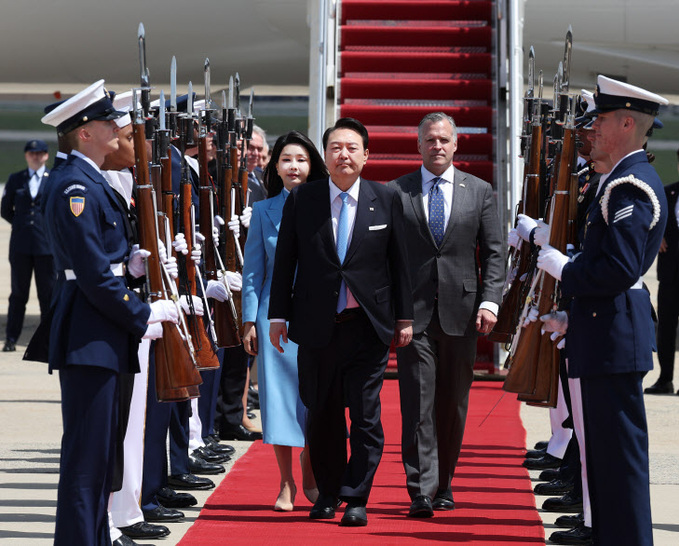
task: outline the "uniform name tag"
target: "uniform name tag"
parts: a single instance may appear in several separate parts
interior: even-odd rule
[[[70,209],[74,216],[77,217],[84,211],[85,201],[85,197],[70,197]]]
[[[88,189],[84,186],[80,184],[73,184],[69,186],[63,191],[64,196],[71,192],[75,190],[78,190],[82,192],[86,192],[87,190]]]

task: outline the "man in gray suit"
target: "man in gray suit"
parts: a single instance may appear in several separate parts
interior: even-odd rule
[[[406,474],[408,492],[412,501],[408,517],[432,517],[434,510],[453,510],[454,506],[451,484],[462,443],[475,358],[478,333],[488,334],[495,324],[504,278],[503,242],[491,184],[453,168],[453,157],[457,147],[456,127],[452,118],[443,113],[430,113],[422,119],[418,131],[418,148],[424,162],[421,168],[390,183],[399,193],[402,199],[414,300],[413,342],[397,350],[402,416],[402,458]]]

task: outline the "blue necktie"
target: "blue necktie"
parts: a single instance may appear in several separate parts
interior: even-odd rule
[[[347,192],[342,192],[340,196],[342,203],[338,220],[336,243],[336,248],[340,263],[343,263],[345,258],[348,244],[349,226],[348,204],[347,202],[349,195]],[[347,306],[346,285],[343,279],[342,281],[336,309],[338,313],[342,311]]]
[[[441,177],[433,178],[434,185],[430,188],[428,200],[429,218],[428,216],[430,230],[437,246],[440,247],[444,237],[445,231],[445,210],[443,193],[440,187]]]

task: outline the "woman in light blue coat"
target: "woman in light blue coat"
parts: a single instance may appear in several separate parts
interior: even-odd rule
[[[323,160],[311,141],[300,132],[291,131],[278,139],[273,149],[271,159],[264,173],[264,181],[268,188],[269,199],[254,203],[244,255],[243,294],[244,347],[249,354],[257,355],[258,381],[264,443],[273,444],[281,476],[280,491],[273,510],[288,511],[293,510],[296,491],[292,470],[292,447],[304,447],[300,457],[302,468],[304,494],[314,503],[318,495],[305,441],[306,410],[299,396],[297,360],[297,346],[292,342],[287,343],[284,354],[279,353],[269,342],[269,322],[267,318],[271,283],[277,240],[285,198],[294,187],[309,180],[319,179],[329,176]]]

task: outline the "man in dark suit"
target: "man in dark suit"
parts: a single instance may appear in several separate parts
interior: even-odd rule
[[[312,519],[333,519],[338,498],[348,503],[340,525],[358,526],[367,524],[366,505],[375,473],[382,454],[384,439],[380,418],[380,392],[390,344],[408,345],[412,334],[412,295],[405,248],[402,206],[394,190],[359,177],[368,156],[368,132],[361,123],[351,118],[342,118],[324,134],[323,142],[330,178],[309,182],[294,189],[285,203],[276,253],[269,310],[271,343],[283,353],[280,339],[287,343],[288,333],[285,320],[289,321],[289,338],[299,344],[298,360],[301,398],[308,410],[307,437],[312,465],[320,496],[309,514]],[[348,405],[351,419],[350,438],[351,456],[347,463],[345,409]]]
[[[641,280],[654,261],[660,247],[667,219],[667,203],[662,183],[649,161],[643,146],[661,104],[669,104],[666,99],[635,86],[599,75],[595,96],[595,120],[589,137],[592,142],[591,157],[602,174],[597,197],[589,208],[581,252],[572,260],[547,244],[540,250],[537,265],[560,282],[562,296],[571,298],[566,339],[569,377],[580,379],[585,442],[585,459],[592,513],[591,538],[584,530],[584,523],[570,531],[554,533],[549,540],[560,544],[591,543],[599,545],[633,544],[642,546],[653,544],[649,480],[648,435],[641,380],[653,366],[654,332],[650,297]],[[606,158],[598,167],[601,156]]]
[[[454,506],[451,484],[460,450],[466,418],[478,333],[487,334],[495,324],[504,280],[503,243],[492,187],[484,181],[453,168],[453,157],[457,147],[456,127],[452,118],[441,112],[425,115],[418,128],[418,148],[424,162],[421,168],[390,183],[398,192],[403,203],[410,271],[413,286],[415,315],[413,342],[397,351],[402,417],[402,455],[411,507],[408,515],[412,517],[432,517],[433,509],[452,510]]]
[[[41,203],[44,193],[44,187],[48,182],[49,171],[45,166],[49,156],[47,144],[41,140],[30,140],[24,147],[25,157],[28,167],[22,171],[12,174],[7,181],[0,206],[0,215],[13,226],[10,241],[11,290],[7,320],[6,337],[3,352],[15,351],[15,345],[21,333],[30,289],[31,279],[34,272],[41,313],[41,317],[45,317],[49,309],[55,277],[53,261],[44,229]]]
[[[668,219],[657,260],[658,296],[658,315],[657,344],[660,373],[658,380],[643,391],[647,394],[670,394],[674,392],[673,380],[677,327],[679,319],[679,233],[677,208],[679,192],[679,181],[664,187],[668,203]],[[679,160],[679,149],[677,153]]]

